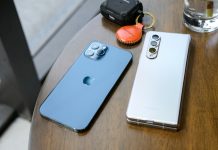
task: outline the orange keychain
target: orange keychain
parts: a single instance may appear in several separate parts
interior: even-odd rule
[[[144,12],[144,15],[150,16],[152,19],[152,21],[150,25],[145,27],[144,25],[138,22],[139,19],[141,15],[139,15],[136,19],[136,24],[134,25],[130,25],[124,26],[118,29],[116,33],[116,38],[117,38],[119,42],[129,45],[131,45],[135,44],[141,40],[142,36],[143,30],[148,29],[153,27],[155,23],[155,18],[152,14],[148,12]]]

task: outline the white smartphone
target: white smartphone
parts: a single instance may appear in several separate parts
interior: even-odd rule
[[[180,110],[183,92],[185,74],[186,70],[188,55],[189,48],[189,44],[191,39],[190,35],[186,34],[169,33],[150,31],[146,35],[143,48],[140,57],[135,79],[130,98],[126,114],[128,123],[145,125],[167,129],[171,129],[176,130],[179,128],[180,116]]]

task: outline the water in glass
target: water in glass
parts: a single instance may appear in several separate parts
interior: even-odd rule
[[[218,0],[184,0],[184,22],[185,26],[194,31],[199,32],[209,32],[214,31],[218,29]]]

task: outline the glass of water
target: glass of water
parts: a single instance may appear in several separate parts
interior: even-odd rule
[[[218,29],[218,0],[184,0],[184,14],[183,12],[184,22],[185,26],[194,31],[199,32],[210,32],[214,31]]]

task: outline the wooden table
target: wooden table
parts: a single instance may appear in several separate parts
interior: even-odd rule
[[[63,52],[55,63],[45,81],[38,98],[33,115],[32,125],[30,137],[29,148],[33,150],[60,150],[64,149],[69,150],[103,150],[108,149],[117,150],[121,150],[168,149],[176,150],[179,149],[214,149],[218,150],[218,32],[207,34],[201,34],[190,31],[182,25],[183,0],[166,0],[162,1],[144,0],[144,10],[152,12],[157,18],[157,22],[155,26],[156,31],[187,33],[191,34],[192,38],[190,49],[190,58],[187,73],[187,83],[185,87],[185,93],[182,114],[182,127],[180,131],[175,132],[153,128],[129,125],[126,121],[125,115],[138,63],[140,53],[142,48],[143,42],[134,46],[124,46],[119,44],[116,40],[114,35],[119,26],[116,25],[106,20],[100,15],[91,20],[85,27],[78,32],[65,48]],[[123,48],[133,53],[133,60],[132,64],[115,89],[112,93],[108,101],[98,116],[90,130],[82,134],[78,134],[45,119],[40,116],[39,111],[39,106],[45,98],[80,54],[84,47],[92,40],[99,40],[109,44]]]

